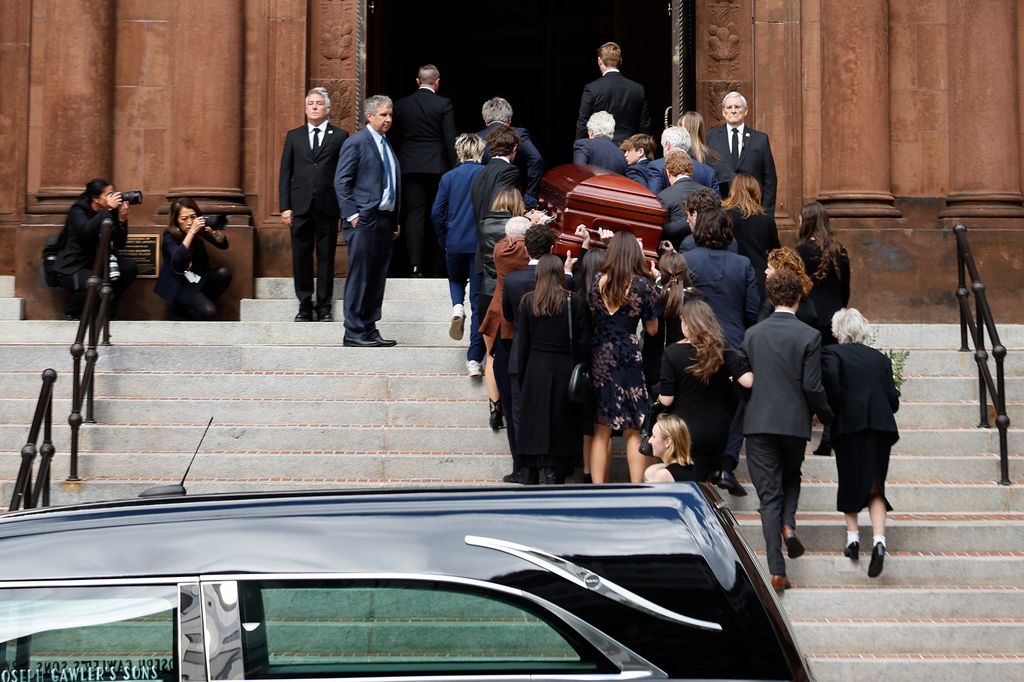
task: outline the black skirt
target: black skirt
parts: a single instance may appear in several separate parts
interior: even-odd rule
[[[867,430],[832,438],[838,473],[837,510],[846,513],[856,513],[865,508],[871,497],[871,491],[876,485],[888,512],[893,510],[885,496],[885,484],[894,434],[880,431]]]

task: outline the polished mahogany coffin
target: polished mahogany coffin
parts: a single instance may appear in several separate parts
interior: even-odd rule
[[[589,165],[567,164],[553,168],[544,175],[541,181],[538,200],[541,209],[553,216],[560,234],[555,250],[560,256],[571,250],[574,256],[579,256],[582,239],[574,234],[578,225],[584,224],[591,233],[591,247],[604,247],[596,232],[599,227],[615,232],[628,231],[641,238],[646,258],[656,260],[666,211],[655,195],[641,184],[605,169]]]

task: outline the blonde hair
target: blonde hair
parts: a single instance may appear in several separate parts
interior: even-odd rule
[[[691,453],[691,436],[686,422],[678,416],[670,414],[661,414],[655,422],[669,442],[664,459],[666,464],[677,463],[686,466],[693,464]]]
[[[514,216],[521,216],[525,214],[526,210],[525,204],[521,192],[515,187],[510,186],[499,190],[495,196],[490,210],[494,212],[508,211]]]
[[[738,209],[741,216],[746,220],[752,216],[766,213],[761,204],[761,192],[760,183],[750,174],[741,172],[736,174],[729,185],[729,194],[722,204],[724,210]]]
[[[460,162],[471,161],[481,162],[485,147],[483,140],[477,135],[473,133],[463,133],[458,136],[455,141],[455,151]]]

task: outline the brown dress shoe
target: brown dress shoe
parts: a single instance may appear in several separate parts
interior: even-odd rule
[[[777,593],[782,594],[787,589],[793,586],[786,576],[780,575],[771,575],[771,584],[773,588]]]
[[[805,549],[794,528],[789,526],[783,526],[782,537],[787,549],[787,554],[790,559],[794,559],[800,557],[805,553]]]

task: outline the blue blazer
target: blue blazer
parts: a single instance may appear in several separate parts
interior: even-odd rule
[[[437,237],[448,253],[473,254],[477,251],[477,222],[470,192],[473,179],[484,167],[479,162],[467,161],[444,174],[441,178],[432,208],[431,217]]]
[[[626,177],[631,179],[643,185],[656,194],[665,188],[662,183],[662,171],[654,166],[652,161],[644,158],[631,165],[628,166],[625,173]]]
[[[752,266],[747,258],[731,251],[698,247],[684,254],[694,284],[707,299],[718,320],[727,344],[733,348],[740,348],[746,329],[756,323],[759,315],[760,299]]]
[[[720,186],[714,169],[710,165],[704,164],[694,159],[691,154],[691,160],[693,164],[693,172],[691,176],[695,182],[711,189],[721,198]],[[662,190],[669,186],[667,175],[664,170],[665,159],[664,157],[651,161],[651,166],[658,171],[660,185],[658,189],[652,189],[656,194]]]
[[[341,219],[345,221],[354,214],[358,214],[360,225],[376,222],[376,213],[385,188],[385,180],[383,163],[371,133],[365,126],[343,143],[334,180],[334,188],[337,195]],[[401,171],[398,166],[397,155],[395,155],[395,215],[399,213],[401,193]]]
[[[573,163],[594,165],[622,175],[626,175],[627,163],[623,152],[611,139],[604,137],[596,137],[575,141],[573,149]]]

